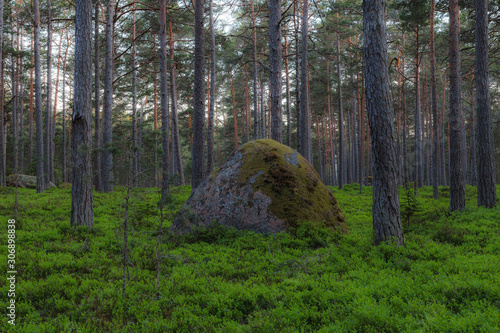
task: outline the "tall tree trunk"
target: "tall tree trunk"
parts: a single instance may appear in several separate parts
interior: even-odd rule
[[[18,71],[17,69],[19,84],[19,100],[18,104],[19,110],[19,131],[20,135],[19,140],[19,170],[24,171],[24,109],[24,78],[22,65],[22,61],[21,57],[18,57],[18,65],[17,63]],[[21,26],[20,18],[18,14],[18,50],[22,53],[24,52],[23,47],[23,40],[22,36],[24,31],[20,28]]]
[[[364,50],[367,103],[372,146],[373,166],[373,213],[374,243],[378,244],[388,241],[394,241],[399,245],[404,245],[404,240],[400,212],[397,175],[397,167],[394,134],[393,113],[390,101],[390,93],[388,67],[387,61],[388,57],[386,38],[386,31],[384,15],[385,4],[384,0],[364,0],[363,5],[364,39]]]
[[[465,171],[466,159],[465,124],[461,100],[460,53],[460,44],[459,40],[460,28],[460,10],[458,0],[449,0],[449,7],[450,61],[450,101],[449,116],[450,132],[449,136],[450,146],[450,211],[461,210],[465,208],[465,185],[466,169]]]
[[[319,118],[317,114],[316,117],[316,130],[317,142],[318,162],[318,169],[320,177],[320,178],[324,183],[323,173],[322,169],[323,169],[322,163],[322,159],[321,157],[322,153],[320,135],[320,127]]]
[[[34,80],[33,76],[34,70],[34,58],[35,57],[31,56],[30,80],[30,91],[29,114],[29,141],[28,160],[28,164],[31,164],[33,160],[34,139]],[[31,48],[33,51],[33,38],[31,38]],[[1,143],[1,138],[0,141]]]
[[[174,36],[172,28],[172,22],[170,19],[168,23],[169,25],[170,47],[170,63],[171,93],[172,111],[171,115],[172,119],[173,151],[175,164],[177,173],[178,173],[180,186],[185,184],[182,160],[180,141],[178,121],[177,103],[176,76],[174,54],[175,49],[174,44]]]
[[[286,109],[287,129],[286,133],[287,139],[287,146],[291,147],[291,104],[289,75],[288,58],[288,45],[286,35],[285,38],[285,47],[284,51],[285,63],[285,83],[286,105]]]
[[[333,118],[331,102],[330,76],[330,62],[328,58],[326,60],[326,81],[327,79],[326,90],[327,102],[328,130],[329,140],[328,144],[330,148],[329,152],[329,156],[331,171],[327,171],[332,174],[332,180],[329,185],[334,186],[333,178],[335,174],[334,167],[333,138],[333,131],[332,124]]]
[[[496,206],[496,187],[495,183],[496,173],[495,167],[494,142],[489,87],[488,52],[489,48],[488,43],[488,0],[475,0],[476,24],[475,38],[476,42],[476,52],[475,71],[476,83],[477,131],[476,129],[478,146],[477,154],[478,188],[478,205],[490,208]]]
[[[63,68],[63,91],[62,102],[63,106],[62,125],[62,166],[63,182],[68,182],[67,156],[66,141],[66,126],[67,122],[66,117],[66,97],[65,92],[66,82],[66,78],[67,58],[70,44],[69,33],[68,28],[66,31],[67,47],[65,53]]]
[[[295,82],[296,116],[296,144],[298,152],[302,152],[302,122],[301,118],[300,93],[301,91],[300,86],[299,63],[299,27],[300,23],[299,16],[300,16],[299,1],[294,1],[294,28],[295,50]]]
[[[340,38],[338,34],[337,35],[336,47],[337,51],[337,68],[338,90],[338,100],[339,116],[338,120],[339,124],[339,147],[338,170],[338,183],[339,189],[342,189],[345,181],[345,153],[344,130],[344,120],[342,100],[342,86],[340,66]]]
[[[331,135],[330,141],[331,140],[332,151],[331,155],[332,161],[332,172],[333,180],[332,185],[334,186],[338,185],[338,161],[336,157],[335,134],[335,123],[333,117],[333,109],[332,111],[332,118],[330,122],[331,132],[330,131]]]
[[[154,95],[154,104],[153,109],[154,115],[154,122],[153,126],[154,132],[154,171],[153,169],[154,177],[154,187],[158,187],[159,186],[158,177],[158,147],[157,128],[158,130],[157,123],[157,87],[157,77],[156,64],[157,62],[155,58],[153,75]],[[155,50],[156,48],[156,42],[155,44]]]
[[[235,149],[238,147],[239,143],[238,129],[237,112],[236,107],[235,92],[233,78],[232,71],[228,70],[229,74],[230,86],[232,99],[233,115],[234,132],[233,135],[233,148]]]
[[[398,65],[397,63],[399,73],[398,78],[398,100],[397,123],[397,149],[398,169],[399,185],[403,184],[403,172],[402,149],[402,93],[403,95],[402,88],[402,83],[403,75],[402,62],[401,60],[403,51],[401,49],[398,53]]]
[[[264,98],[264,85],[262,77],[262,73],[261,71],[260,80],[260,138],[264,139],[265,137],[265,117]]]
[[[204,0],[196,0],[195,15],[195,62],[194,85],[193,129],[192,165],[192,187],[193,192],[203,180],[205,174],[204,169],[204,113],[205,108],[204,103],[205,99],[204,84],[204,26],[203,18],[204,12]]]
[[[16,66],[17,62],[17,57],[15,52],[12,52],[11,59],[11,83],[12,99],[11,126],[13,139],[12,144],[13,153],[12,160],[12,166],[14,173],[18,173],[19,169],[18,158],[19,148],[18,105],[18,82],[16,74],[17,70]],[[15,37],[14,30],[15,14],[14,9],[12,9],[11,30],[11,41],[10,46],[12,50],[15,50]]]
[[[415,67],[415,133],[415,159],[416,175],[415,179],[416,185],[419,188],[423,186],[424,171],[423,166],[423,156],[422,133],[422,128],[420,94],[420,73],[419,44],[419,30],[417,27],[416,34],[416,44]]]
[[[280,27],[281,23],[281,0],[270,0],[269,3],[270,18],[269,25],[269,31],[270,41],[269,45],[270,49],[270,98],[271,106],[270,110],[271,120],[271,139],[282,142],[282,106],[281,102],[282,98],[281,77],[281,63],[282,59],[281,36],[281,31]]]
[[[357,108],[356,89],[353,89],[352,104],[353,109],[352,112],[352,153],[353,157],[352,158],[352,169],[353,177],[352,175],[353,181],[358,183],[362,180],[358,179],[359,174],[357,169],[358,165],[357,160],[358,155],[357,148]]]
[[[312,162],[311,135],[311,126],[309,105],[308,100],[309,100],[308,79],[308,70],[307,66],[308,60],[308,8],[309,10],[308,0],[303,0],[302,33],[302,47],[301,70],[301,95],[300,99],[301,101],[300,106],[301,114],[300,118],[301,122],[301,153],[308,161]]]
[[[351,139],[351,119],[349,114],[346,114],[346,121],[345,125],[346,129],[346,156],[345,161],[346,173],[345,173],[347,180],[347,184],[349,184],[352,182],[351,175],[351,168],[350,168],[352,164],[351,161],[351,149],[350,145],[352,140]]]
[[[408,131],[407,126],[407,118],[406,101],[405,84],[406,80],[403,80],[402,89],[402,101],[403,123],[402,143],[403,155],[403,172],[405,188],[407,188],[409,183],[410,175],[410,165],[408,155],[407,135]],[[403,56],[403,69],[404,67],[404,62],[405,58]],[[404,37],[403,39],[403,45],[404,43]]]
[[[137,160],[137,81],[136,58],[136,19],[135,2],[134,0],[132,11],[132,43],[131,48],[132,85],[132,124],[131,133],[132,153],[133,157],[132,166],[132,186],[137,188],[138,184],[138,177],[139,179]]]
[[[138,128],[137,145],[137,166],[138,174],[142,174],[142,144],[143,124],[143,116],[145,104],[147,103],[148,96],[146,96],[141,106],[139,118]],[[140,183],[139,186],[141,185]]]
[[[439,123],[437,111],[437,98],[436,81],[435,64],[436,60],[435,56],[434,29],[435,5],[435,0],[431,0],[430,25],[430,53],[431,97],[432,119],[433,137],[432,160],[432,175],[433,197],[434,199],[438,199],[439,195],[438,184],[438,161],[439,139],[438,129]]]
[[[54,102],[52,115],[51,136],[51,152],[53,157],[55,157],[55,132],[56,128],[57,106],[59,90],[60,71],[62,60],[61,54],[63,35],[61,32],[58,50],[57,60],[56,79],[55,83]],[[52,165],[52,169],[55,169],[54,165]]]
[[[96,1],[95,5],[94,28],[94,110],[95,114],[94,125],[94,162],[93,166],[94,170],[94,184],[96,191],[102,191],[101,168],[101,155],[100,150],[101,146],[100,119],[99,111],[100,107],[100,91],[99,68],[99,15],[100,1]]]
[[[477,177],[477,168],[476,170],[477,163],[476,156],[477,158],[476,131],[476,120],[474,100],[475,99],[474,88],[473,89],[474,83],[474,79],[471,79],[471,93],[470,97],[471,109],[471,123],[470,148],[470,153],[469,184],[475,186],[478,184]]]
[[[168,132],[168,121],[169,111],[167,75],[167,61],[166,56],[167,48],[166,33],[167,35],[166,18],[166,0],[160,0],[159,6],[160,36],[160,85],[161,107],[161,114],[162,126],[161,130],[162,134],[162,174],[161,197],[161,201],[165,204],[169,194],[169,155]]]
[[[358,89],[358,97],[359,101],[360,109],[358,117],[359,117],[358,124],[358,133],[357,131],[358,139],[357,147],[358,151],[358,176],[360,187],[360,193],[362,193],[363,189],[363,179],[364,175],[363,164],[364,163],[363,159],[362,148],[363,141],[362,134],[363,118],[362,106],[361,97],[359,93],[359,87]],[[399,174],[399,169],[398,171],[398,176]]]
[[[72,140],[72,136],[71,133],[72,129],[72,125],[71,121],[69,121],[68,132],[68,150],[66,150],[70,152],[70,155],[68,159],[71,159],[71,151],[72,143],[71,145]],[[69,167],[68,165],[68,171],[67,169],[68,175],[68,179],[72,177],[72,175],[71,162]],[[69,88],[69,96],[73,96],[73,91],[72,87],[73,87],[70,83]]]
[[[246,139],[245,137],[245,142],[249,142],[250,140],[250,114],[249,93],[249,87],[248,72],[248,68],[247,64],[244,65],[245,75],[245,133]]]
[[[5,164],[6,158],[5,144],[5,140],[4,107],[4,83],[3,76],[4,78],[3,67],[3,33],[0,34],[0,66],[1,70],[0,81],[0,186],[6,186],[6,175]],[[0,0],[0,31],[4,32],[3,31],[3,20],[4,4],[4,0]]]
[[[36,125],[36,143],[37,165],[37,169],[36,173],[37,179],[37,188],[36,186],[37,193],[42,193],[45,189],[44,157],[43,127],[42,103],[41,80],[40,48],[40,19],[39,0],[34,0],[34,47],[35,69],[35,103]]]
[[[113,82],[114,52],[113,48],[114,40],[114,0],[108,0],[106,10],[106,41],[105,64],[105,72],[104,79],[105,81],[104,98],[103,126],[102,141],[101,170],[102,190],[104,192],[113,192],[113,156],[111,147],[113,144],[112,117],[113,99]]]
[[[62,175],[64,183],[68,182],[67,171],[67,166],[66,137],[66,96],[65,92],[66,84],[66,57],[68,52],[69,44],[66,51],[65,61],[63,65],[63,72],[62,95]]]
[[[216,59],[215,40],[214,26],[213,7],[213,0],[210,0],[210,42],[211,46],[210,73],[210,103],[208,120],[207,141],[207,174],[211,173],[213,169],[214,165],[214,120],[215,98],[215,63]],[[253,0],[252,3],[253,6]],[[255,59],[255,53],[254,56]],[[254,65],[255,68],[255,62]]]
[[[92,181],[91,158],[91,150],[87,148],[92,146],[92,134],[91,130],[92,114],[92,47],[91,43],[92,23],[92,4],[91,0],[77,0],[75,3],[75,52],[74,103],[72,121],[73,133],[72,148],[73,152],[72,156],[73,162],[72,197],[71,225],[82,225],[93,228],[93,204]]]
[[[257,69],[258,71],[257,62],[257,45],[256,22],[256,15],[254,5],[255,0],[251,0],[252,22],[252,30],[253,34],[252,45],[253,67],[253,93],[254,115],[253,113],[254,119],[254,132],[253,136],[255,140],[259,138],[259,124],[258,103],[257,80]]]
[[[439,141],[440,149],[440,172],[441,176],[440,177],[442,181],[440,185],[447,186],[446,169],[446,165],[445,142],[445,138],[444,131],[446,102],[446,85],[447,87],[446,79],[446,75],[444,75],[443,86],[443,95],[441,117],[441,121],[439,131],[440,135],[440,143]]]
[[[361,171],[361,185],[364,181],[366,169],[365,171],[365,139],[366,141],[365,132],[365,91],[363,88],[361,89],[360,118],[360,126],[361,130],[360,134],[361,136],[361,145],[360,150],[361,159],[360,163]],[[362,72],[361,77],[361,87],[365,87],[364,86],[364,76]],[[362,193],[363,187],[364,186],[360,186],[360,193]]]
[[[52,107],[52,74],[51,70],[52,66],[52,24],[51,5],[50,0],[47,0],[47,13],[48,17],[47,30],[47,89],[46,105],[45,138],[45,149],[46,155],[45,164],[46,184],[46,188],[48,188],[49,181],[54,181],[53,165],[52,144],[52,139],[51,141],[52,133],[52,119],[51,115]]]

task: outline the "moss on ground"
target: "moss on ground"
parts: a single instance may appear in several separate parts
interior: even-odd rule
[[[432,187],[420,188],[417,199],[422,209],[404,227],[406,245],[402,248],[389,243],[373,247],[372,206],[372,187],[364,187],[361,194],[357,184],[348,184],[341,190],[331,187],[349,223],[350,234],[346,235],[305,223],[294,232],[265,235],[219,227],[201,229],[183,236],[171,235],[166,229],[191,192],[191,187],[172,187],[169,203],[161,215],[166,218],[160,227],[157,189],[138,189],[130,192],[128,254],[126,293],[122,297],[123,275],[123,228],[125,193],[120,187],[109,193],[94,192],[95,225],[93,230],[70,226],[71,189],[54,188],[37,195],[35,190],[0,187],[0,226],[6,236],[8,219],[16,218],[16,327],[7,323],[7,315],[0,322],[0,332],[339,332],[500,332],[500,222],[500,206],[490,209],[477,206],[476,187],[466,186],[466,210],[449,213],[449,198],[432,199]],[[0,286],[0,294],[7,295],[9,286],[4,278]],[[7,309],[9,297],[0,297],[0,307]],[[0,253],[7,254],[7,241],[1,241]],[[7,259],[0,262],[0,270],[7,272]]]

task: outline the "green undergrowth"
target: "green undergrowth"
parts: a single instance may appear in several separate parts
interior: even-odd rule
[[[4,313],[0,325],[1,332],[85,332],[500,332],[500,207],[493,209],[477,208],[475,187],[467,187],[467,206],[464,211],[449,213],[449,188],[440,188],[441,199],[432,200],[432,187],[419,188],[415,201],[418,208],[404,225],[405,247],[397,247],[391,244],[372,246],[371,188],[367,187],[359,195],[359,185],[352,184],[341,190],[331,187],[345,215],[350,234],[344,235],[309,224],[294,229],[291,233],[268,236],[228,229],[217,225],[181,237],[171,235],[167,229],[176,213],[191,192],[189,187],[173,188],[171,198],[162,214],[164,221],[161,230],[157,190],[139,189],[131,191],[129,211],[128,259],[126,296],[122,298],[123,268],[122,264],[124,204],[126,192],[120,188],[109,194],[94,193],[95,227],[91,229],[69,226],[71,189],[52,189],[38,195],[33,190],[19,189],[16,202],[14,188],[0,188],[1,254],[6,259],[7,219],[16,218],[16,265],[18,281],[16,287],[16,327],[10,326]],[[0,306],[5,314],[8,287],[5,278],[0,280]],[[160,260],[159,288],[156,287],[157,253]],[[5,259],[0,262],[0,271],[7,272],[7,264]],[[401,201],[406,193],[400,189]]]

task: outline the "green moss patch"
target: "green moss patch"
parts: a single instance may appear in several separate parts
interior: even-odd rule
[[[309,221],[314,222],[346,232],[347,228],[344,216],[340,209],[334,196],[321,181],[319,176],[309,162],[294,150],[273,140],[261,139],[244,144],[239,150],[243,156],[243,164],[239,171],[238,183],[242,186],[250,184],[254,192],[260,191],[272,199],[270,210],[276,216],[286,221],[287,227],[296,227],[298,222]]]

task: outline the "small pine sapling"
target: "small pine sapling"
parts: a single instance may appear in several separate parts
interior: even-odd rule
[[[421,210],[421,208],[413,188],[414,183],[410,183],[405,185],[405,191],[404,199],[401,206],[401,216],[404,222],[406,222],[409,227],[411,217]]]

